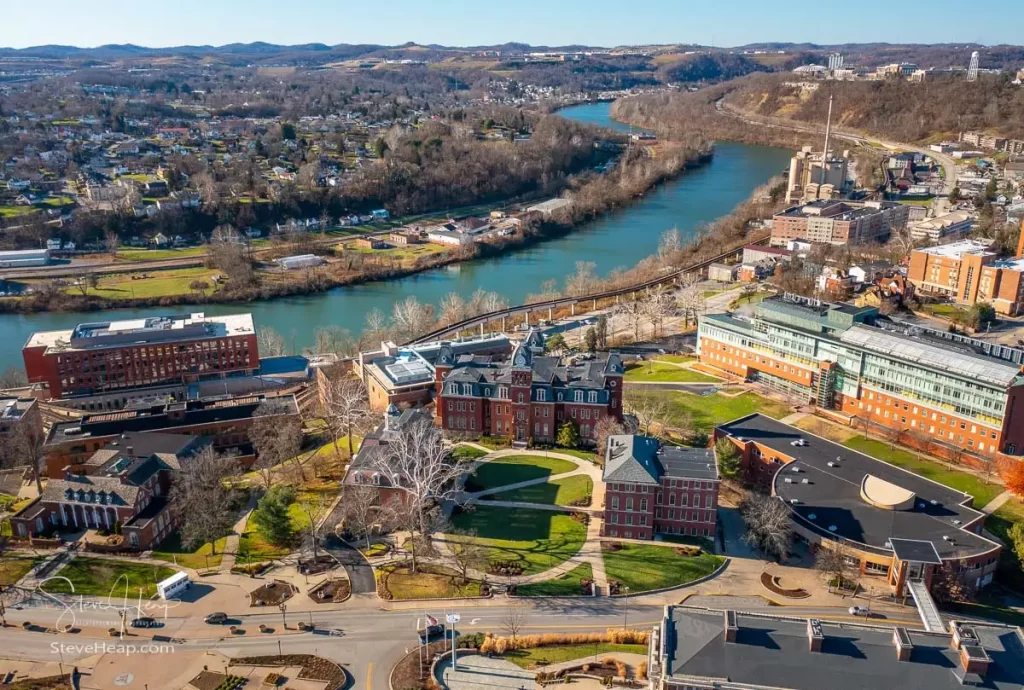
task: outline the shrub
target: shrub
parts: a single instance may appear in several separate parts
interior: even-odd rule
[[[584,664],[582,667],[582,672],[586,673],[590,671],[590,664]]]
[[[646,660],[640,662],[637,666],[636,673],[637,679],[641,680],[645,680],[647,677],[647,669],[648,665]]]
[[[616,670],[616,674],[618,678],[623,679],[627,678],[627,669],[626,664],[620,661],[616,660],[615,662]]]

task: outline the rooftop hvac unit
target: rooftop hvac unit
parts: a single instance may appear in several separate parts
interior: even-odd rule
[[[934,499],[933,499],[929,501],[932,506],[936,506],[938,505],[938,501]]]
[[[815,513],[811,513],[807,515],[807,517],[808,519],[813,521],[817,517]]]
[[[836,466],[834,462],[830,461],[827,464],[827,466],[831,468]]]
[[[803,478],[801,481],[802,484],[809,484],[809,479],[807,478]]]
[[[794,498],[793,498],[789,500],[792,505],[795,505],[799,503],[798,499]]]
[[[958,526],[961,524],[961,520],[957,519],[954,519],[952,522],[953,525]]]
[[[784,483],[790,484],[794,483],[793,482],[792,478],[787,478],[784,478]]]
[[[800,468],[795,466],[793,467],[792,467],[790,471],[794,473],[798,473],[800,472]]]
[[[830,525],[827,529],[831,532],[835,532],[837,530],[837,526],[833,525]]]

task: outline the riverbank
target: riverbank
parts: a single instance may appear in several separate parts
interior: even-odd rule
[[[268,265],[258,266],[256,283],[240,288],[216,283],[209,259],[207,268],[179,280],[161,281],[165,294],[153,284],[161,280],[145,273],[138,284],[143,296],[134,296],[134,286],[130,285],[132,297],[113,297],[98,284],[92,288],[101,294],[88,294],[89,286],[58,289],[44,280],[34,284],[34,293],[30,296],[0,298],[0,313],[89,312],[113,309],[130,309],[187,305],[242,304],[323,293],[335,289],[375,282],[392,281],[459,263],[497,257],[563,237],[604,215],[624,209],[656,187],[711,161],[714,152],[667,144],[653,158],[640,153],[623,162],[623,166],[603,175],[597,175],[569,191],[570,205],[543,221],[525,225],[511,235],[491,238],[453,249],[426,244],[388,250],[372,250],[368,253],[345,251],[339,256],[332,255],[319,267],[296,271],[275,270]],[[409,252],[420,252],[408,262]],[[82,289],[83,295],[74,295],[70,291]],[[319,247],[313,250],[323,255],[328,253]]]
[[[792,150],[722,142],[716,145],[712,160],[662,184],[617,211],[604,214],[567,234],[496,256],[460,262],[389,281],[373,281],[318,293],[245,303],[205,304],[197,309],[211,315],[251,313],[258,328],[271,328],[283,336],[290,351],[299,352],[316,347],[315,331],[320,328],[344,329],[355,335],[364,331],[368,322],[379,323],[379,315],[390,316],[395,305],[412,295],[422,303],[434,306],[437,313],[447,296],[457,294],[468,300],[477,291],[500,294],[510,303],[521,303],[551,286],[560,291],[579,263],[587,264],[598,279],[618,275],[657,252],[663,232],[676,226],[683,244],[702,234],[707,225],[728,214],[786,166]],[[0,316],[5,338],[0,339],[0,369],[22,364],[21,347],[34,331],[65,330],[99,315],[96,311],[86,314],[73,312],[11,313]],[[102,319],[138,319],[165,313],[169,308],[152,307],[141,309],[103,309]],[[587,106],[588,122],[600,117],[602,108],[607,119],[608,103]],[[561,110],[562,117],[576,117],[579,109]]]

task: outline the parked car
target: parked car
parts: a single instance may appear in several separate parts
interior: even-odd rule
[[[438,624],[431,625],[419,630],[418,632],[421,642],[425,643],[428,642],[434,638],[442,636],[445,634],[446,629],[444,623],[436,623]]]
[[[330,630],[328,634],[332,637],[341,637],[345,635],[345,633],[341,628],[336,628]]]
[[[215,612],[206,616],[204,620],[206,624],[223,624],[227,622],[227,614],[223,612]]]
[[[850,615],[857,616],[870,617],[872,614],[870,608],[861,606],[851,606],[848,611]]]

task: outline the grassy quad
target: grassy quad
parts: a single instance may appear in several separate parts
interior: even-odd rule
[[[983,507],[1002,492],[1005,488],[995,483],[988,483],[976,475],[948,468],[937,462],[922,459],[913,452],[899,448],[891,448],[886,442],[861,436],[857,436],[844,442],[845,446],[900,467],[926,478],[949,487],[969,494],[974,497],[974,506],[979,509]]]
[[[778,419],[787,416],[791,410],[786,404],[766,398],[751,392],[743,393],[739,395],[725,395],[719,392],[708,396],[668,390],[635,390],[628,395],[659,398],[664,401],[668,409],[666,420],[669,426],[677,425],[678,421],[684,418],[692,419],[694,431],[708,433],[716,426],[756,412]]]
[[[179,534],[176,530],[164,540],[152,554],[154,559],[168,562],[179,566],[196,570],[215,569],[221,564],[226,543],[227,536],[222,537],[212,544],[208,542],[190,550],[185,548],[181,543]]]
[[[139,595],[140,587],[143,599],[151,597],[156,593],[156,584],[179,571],[172,568],[149,563],[77,557],[56,573],[55,577],[67,578],[74,587],[59,579],[51,580],[45,584],[45,591],[81,595],[123,597],[125,593],[125,576],[127,579],[127,595],[129,599],[136,599]]]
[[[523,574],[527,575],[545,571],[565,561],[578,553],[586,538],[586,526],[575,520],[571,516],[551,511],[527,509],[511,509],[482,505],[477,505],[474,510],[459,513],[452,518],[457,529],[474,531],[479,542],[488,548],[488,561],[519,562],[523,568]]]
[[[678,554],[675,548],[632,544],[620,544],[621,549],[614,551],[604,551],[603,555],[607,577],[629,588],[628,593],[635,593],[664,588],[685,584],[706,576],[715,571],[724,561],[723,557],[704,552],[696,556],[686,556]]]
[[[471,492],[485,490],[525,481],[541,479],[575,470],[577,466],[570,461],[556,458],[548,458],[539,456],[513,455],[498,458],[487,462],[479,467],[473,476],[466,481],[466,490]]]
[[[576,475],[500,493],[486,496],[484,500],[496,500],[566,506],[581,505],[580,501],[591,498],[593,490],[593,482],[589,476],[581,475]]]
[[[539,664],[543,665],[559,663],[598,655],[630,654],[646,655],[648,651],[647,645],[633,644],[592,643],[572,645],[554,645],[516,650],[504,653],[501,657],[525,669]]]
[[[715,383],[720,381],[721,379],[682,367],[656,361],[651,361],[631,366],[626,370],[624,378],[626,382],[668,382],[691,383]]]
[[[0,559],[0,589],[4,586],[14,584],[26,574],[36,565],[44,559],[33,557],[21,557],[13,556]]]
[[[481,596],[480,582],[470,580],[463,583],[456,572],[439,566],[420,564],[415,574],[411,570],[411,566],[405,565],[388,566],[377,571],[378,581],[382,582],[394,600],[407,600]]]
[[[541,582],[520,585],[516,589],[516,595],[524,597],[543,596],[581,596],[581,580],[593,578],[592,566],[588,562],[578,566],[564,575],[554,579]]]

